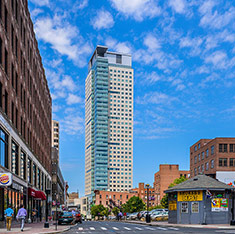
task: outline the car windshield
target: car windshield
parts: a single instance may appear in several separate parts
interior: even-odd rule
[[[67,217],[68,216],[72,216],[73,215],[72,212],[65,212],[61,215]]]

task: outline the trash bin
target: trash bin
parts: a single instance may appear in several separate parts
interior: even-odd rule
[[[146,217],[146,223],[150,223],[151,221],[151,219],[150,214],[147,214]]]

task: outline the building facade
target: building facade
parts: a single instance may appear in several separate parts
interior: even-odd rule
[[[130,198],[134,196],[138,196],[137,192],[135,191],[126,192],[108,191],[102,191],[96,190],[95,193],[95,205],[100,205],[100,204],[111,209],[115,207],[120,207],[121,205],[126,203]]]
[[[131,189],[132,192],[136,192],[136,196],[137,196],[143,200],[143,201],[146,205],[147,207],[147,188],[145,184],[143,183],[139,183],[137,188],[135,188]],[[149,207],[153,207],[153,206],[157,205],[156,202],[155,195],[155,191],[153,187],[149,187]]]
[[[37,209],[40,220],[45,214],[45,192],[47,188],[51,188],[51,98],[41,59],[28,8],[26,0],[22,1],[13,0],[9,1],[0,1],[0,106],[0,173],[8,173],[12,174],[13,182],[11,186],[0,187],[0,220],[4,220],[4,209],[10,204],[16,213],[21,203],[27,207],[29,218],[32,214],[32,209]]]
[[[160,205],[160,202],[164,195],[165,195],[164,191],[168,189],[168,187],[174,180],[183,176],[188,179],[190,175],[190,171],[180,170],[179,169],[179,165],[170,164],[166,164],[164,165],[159,165],[159,170],[158,172],[154,174],[154,186],[156,202],[155,201],[156,205]]]
[[[190,147],[190,169],[191,175],[195,176],[199,174],[203,174],[208,175],[216,179],[216,175],[220,172],[231,172],[231,173],[235,171],[235,138],[215,138],[213,139],[202,139],[198,141]]]
[[[52,143],[52,147],[55,147],[56,148],[58,152],[58,157],[59,155],[59,122],[55,120],[52,120],[52,126],[51,124],[52,130],[51,128],[52,138],[51,136]]]
[[[107,47],[101,46],[97,46],[89,62],[89,71],[86,79],[85,124],[85,192],[86,196],[92,195],[95,190],[122,191],[127,191],[132,188],[133,172],[133,73],[131,55],[109,52]]]

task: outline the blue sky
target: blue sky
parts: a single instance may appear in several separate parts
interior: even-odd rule
[[[29,7],[35,30],[53,101],[53,118],[60,121],[60,155],[62,171],[65,178],[69,183],[70,191],[78,191],[84,193],[84,89],[88,61],[97,44],[107,45],[110,51],[117,51],[132,54],[135,73],[134,92],[134,187],[139,182],[152,183],[154,174],[158,169],[159,164],[170,163],[176,163],[180,165],[180,169],[189,169],[189,147],[201,138],[228,137],[234,137],[235,127],[235,7],[235,1],[205,0],[190,1],[182,0],[99,0],[29,0]]]

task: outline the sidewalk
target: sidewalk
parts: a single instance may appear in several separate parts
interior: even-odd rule
[[[55,229],[55,225],[52,225],[50,222],[50,227],[48,228],[44,228],[44,222],[40,222],[42,223],[37,223],[25,224],[24,232],[21,232],[20,228],[20,224],[13,224],[11,231],[6,231],[6,228],[0,228],[0,234],[6,234],[10,233],[15,234],[23,233],[34,234],[40,234],[45,233],[49,234],[56,233],[60,233],[64,232],[68,230],[75,225],[58,225],[57,228],[57,232]]]
[[[127,220],[125,221],[121,221],[123,222],[140,224],[145,225],[153,226],[170,227],[179,227],[196,228],[205,228],[224,229],[234,229],[235,231],[235,226],[231,226],[228,224],[210,224],[206,225],[194,224],[174,224],[166,222],[156,221],[150,222],[152,223],[147,223],[143,221]]]

